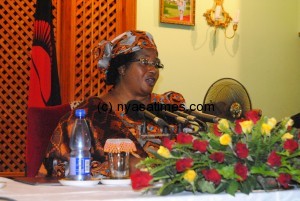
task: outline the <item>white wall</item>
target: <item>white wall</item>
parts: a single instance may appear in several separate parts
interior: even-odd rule
[[[299,59],[300,47],[300,38],[298,37],[300,12],[300,1],[284,1],[280,0],[268,1],[255,0],[247,1],[237,0],[233,1],[225,0],[224,7],[233,17],[238,9],[240,10],[240,22],[235,39],[225,39],[223,31],[219,30],[214,38],[214,29],[208,26],[202,14],[213,6],[213,0],[196,0],[196,26],[188,26],[159,23],[159,0],[137,0],[137,29],[149,31],[153,35],[159,50],[159,56],[165,65],[165,69],[161,71],[160,79],[154,91],[160,93],[170,90],[176,91],[183,94],[188,105],[201,103],[210,85],[220,78],[228,77],[236,79],[246,87],[250,96],[253,107],[262,109],[265,115],[281,118],[300,112],[300,63]]]

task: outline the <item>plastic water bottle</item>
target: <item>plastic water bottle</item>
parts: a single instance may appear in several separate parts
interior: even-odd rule
[[[70,143],[69,145],[71,150],[69,168],[70,168],[69,172],[68,179],[75,180],[87,180],[91,179],[90,170],[90,163],[91,153],[90,155],[91,142],[90,131],[85,118],[86,113],[84,109],[78,109],[76,110],[75,111],[75,115],[76,119],[73,127],[70,139]]]

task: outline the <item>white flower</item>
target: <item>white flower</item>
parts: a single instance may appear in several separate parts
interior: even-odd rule
[[[267,123],[271,128],[271,129],[275,127],[277,123],[277,120],[273,117],[274,118],[269,118],[267,122]]]

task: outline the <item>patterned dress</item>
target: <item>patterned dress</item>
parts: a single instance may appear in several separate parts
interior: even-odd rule
[[[106,140],[110,138],[129,138],[135,143],[137,150],[134,154],[135,156],[144,158],[148,156],[147,149],[150,147],[158,146],[159,140],[140,140],[140,129],[143,122],[141,121],[134,121],[127,116],[125,112],[117,110],[113,111],[100,109],[104,102],[100,97],[91,97],[80,104],[77,108],[85,109],[87,114],[86,116],[92,134],[91,137],[91,142],[92,146],[91,151],[92,160],[91,165],[91,173],[95,176],[99,174],[107,175],[107,155],[103,149]],[[72,127],[75,121],[75,112],[73,110],[62,117],[51,138],[47,149],[45,158],[39,172],[38,176],[45,176],[43,175],[58,177],[64,177],[68,172],[67,164],[68,165],[70,150],[69,143]],[[156,102],[164,104],[175,104],[180,105],[186,102],[181,94],[171,91],[160,95],[158,94],[151,94],[151,103]],[[147,122],[147,134],[150,135],[162,133],[161,128],[151,122]]]

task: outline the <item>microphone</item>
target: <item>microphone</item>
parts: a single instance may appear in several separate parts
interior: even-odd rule
[[[177,108],[173,107],[175,106],[171,104],[164,104],[156,102],[153,103],[148,105],[147,108],[153,110],[155,114],[157,114],[163,116],[168,122],[169,118],[170,118],[176,121],[175,122],[185,125],[189,123],[188,119],[185,118],[177,114],[176,115],[174,111],[178,110],[178,106],[176,104]]]
[[[198,119],[196,117],[188,114],[181,111],[174,111],[174,113],[181,116],[186,118],[187,120],[191,121],[195,121]]]
[[[189,121],[187,121],[189,120],[176,114],[169,111],[166,111],[162,110],[164,111],[160,111],[158,112],[165,116],[173,118],[177,123],[180,123],[184,125],[188,124]]]
[[[222,118],[220,118],[216,116],[204,113],[197,111],[187,110],[187,111],[189,114],[194,116],[205,122],[216,123],[221,119]]]
[[[192,115],[190,115],[184,112],[180,111],[174,111],[174,113],[186,118],[187,120],[197,122],[200,127],[200,129],[204,130],[202,131],[207,131],[208,128],[205,122],[202,121],[196,117]]]
[[[155,123],[162,128],[166,128],[164,127],[170,128],[170,126],[167,122],[160,118],[155,115],[147,110],[146,109],[144,104],[137,100],[131,100],[126,104],[125,111],[126,115],[130,118],[135,121],[139,120],[143,120],[146,118],[151,120]]]

